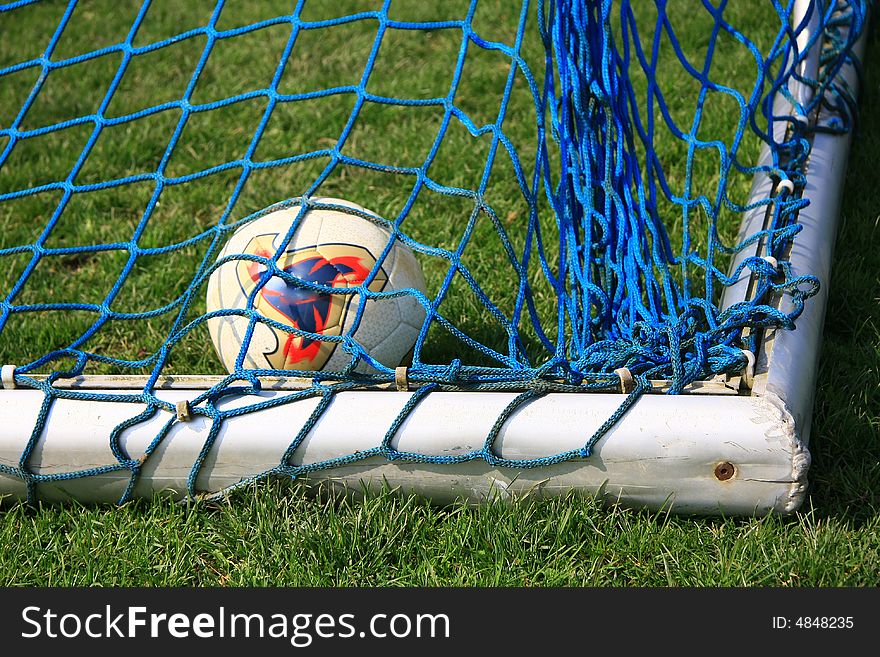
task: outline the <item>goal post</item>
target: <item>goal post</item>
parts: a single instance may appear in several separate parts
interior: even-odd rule
[[[382,453],[307,473],[308,479],[359,492],[364,484],[426,495],[441,502],[462,498],[476,503],[498,497],[558,495],[578,491],[633,505],[697,513],[757,514],[795,511],[804,500],[809,462],[808,437],[826,299],[821,292],[799,318],[797,331],[780,331],[766,342],[770,354],[760,359],[751,393],[745,396],[721,382],[710,382],[681,395],[644,394],[596,444],[590,457],[525,469],[491,464],[480,456],[454,465],[389,460]],[[291,444],[291,428],[306,424],[320,400],[314,397],[226,420],[207,453],[202,454],[213,423],[203,416],[176,423],[139,472],[133,493],[139,497],[219,493],[254,478],[285,473],[281,465]],[[551,393],[526,405],[503,423],[492,445],[492,453],[509,460],[546,459],[581,448],[622,403],[623,393]],[[428,396],[396,432],[393,442],[399,452],[459,458],[482,450],[500,413],[516,398],[516,393],[435,392]],[[145,410],[145,404],[94,401],[87,405],[56,400],[42,438],[28,458],[44,476],[99,469],[115,461],[108,438],[119,424]],[[295,465],[318,464],[371,450],[380,443],[414,393],[391,390],[340,392],[295,453]],[[814,142],[811,161],[822,183],[808,182],[812,203],[798,214],[804,228],[792,257],[793,269],[814,272],[827,281],[845,169],[835,162],[845,162],[850,134],[824,136]],[[0,416],[10,419],[0,427],[3,463],[12,465],[25,451],[45,398],[41,391],[17,388],[0,393]],[[95,477],[61,478],[39,484],[42,498],[114,501],[122,498],[134,477],[128,468],[122,467]],[[143,454],[175,413],[165,409],[126,433],[121,442],[129,454]],[[175,409],[207,388],[209,381],[171,380],[156,394]],[[129,378],[98,378],[68,384],[99,395],[137,394]],[[26,499],[26,483],[7,474],[3,479],[4,492]],[[271,382],[260,397],[270,401],[296,392],[272,389]],[[113,383],[120,388],[91,389]]]
[[[832,256],[852,130],[839,128],[840,106],[811,100],[809,83],[819,78],[819,54],[826,45],[817,34],[824,3],[794,2],[793,20],[801,47],[799,72],[774,99],[776,142],[783,143],[789,126],[809,121],[809,149],[796,196],[810,201],[796,210],[797,233],[780,259],[788,282],[810,275],[824,284],[798,309],[784,286],[769,293],[770,303],[785,316],[796,316],[796,329],[754,325],[745,370],[689,381],[680,394],[666,394],[675,381],[631,374],[626,367],[607,373],[603,387],[548,381],[542,386],[501,385],[476,391],[424,380],[400,367],[394,380],[361,386],[273,375],[231,382],[220,397],[205,396],[225,377],[161,374],[150,379],[129,375],[45,376],[4,366],[0,398],[0,494],[15,499],[117,502],[160,494],[178,499],[218,496],[262,478],[277,476],[354,492],[387,487],[445,502],[460,499],[472,502],[581,493],[628,505],[684,513],[757,515],[794,512],[804,501],[808,485],[810,424]],[[764,239],[749,240],[749,236],[770,235],[778,216],[768,198],[794,194],[796,185],[771,174],[780,157],[765,144],[740,228],[740,242],[748,245],[734,254],[729,269],[740,278],[724,290],[722,309],[750,303],[757,283],[747,258],[762,258],[780,267]],[[820,87],[857,95],[856,65],[866,46],[863,32],[832,80]],[[843,20],[834,30],[845,42],[847,26]]]

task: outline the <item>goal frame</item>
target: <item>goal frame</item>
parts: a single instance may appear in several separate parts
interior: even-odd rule
[[[803,504],[808,488],[810,426],[833,251],[852,133],[813,133],[804,194],[811,201],[796,217],[803,230],[792,243],[790,262],[795,275],[811,273],[823,282],[817,295],[808,301],[794,331],[769,329],[762,335],[752,370],[744,376],[698,382],[679,395],[661,395],[664,382],[657,382],[597,441],[590,456],[533,468],[499,467],[481,459],[441,464],[372,456],[363,460],[333,461],[378,446],[414,393],[402,381],[388,390],[339,392],[293,455],[294,463],[333,463],[302,478],[307,485],[361,493],[385,487],[428,497],[442,503],[460,499],[472,502],[581,493],[630,506],[692,514],[759,515],[794,512]],[[217,381],[209,376],[161,378],[153,393],[178,409],[178,420],[153,451],[153,439],[174,416],[164,410],[122,432],[120,443],[132,458],[151,450],[130,492],[133,497],[170,496],[176,499],[223,494],[263,477],[277,474],[298,428],[308,421],[320,400],[309,398],[225,419],[209,450],[205,448],[212,422],[202,415],[187,415],[188,402]],[[44,402],[43,391],[15,386],[12,368],[5,367],[0,396],[0,499],[28,499],[28,485],[11,470],[25,466],[37,474],[85,473],[118,462],[110,447],[110,435],[118,425],[142,412],[147,405],[130,402],[74,402],[61,396],[54,400],[40,439],[31,446],[31,435]],[[551,393],[522,406],[503,423],[493,443],[494,453],[507,459],[538,459],[578,449],[616,411],[625,397],[621,393]],[[513,392],[434,392],[424,397],[395,432],[394,445],[399,452],[454,457],[482,448],[499,416],[518,394]],[[125,497],[133,478],[128,468],[91,475],[55,479],[37,484],[39,499],[50,501],[115,502]],[[96,376],[55,381],[52,385],[104,394],[142,392],[146,378]],[[292,379],[267,380],[259,397],[270,401],[309,383]],[[752,234],[762,227],[768,207],[762,204],[743,216],[740,235]],[[724,307],[746,299],[750,291],[747,277],[725,291]],[[752,199],[772,197],[775,182],[763,173],[753,180]],[[854,93],[857,89],[857,73],[849,63],[839,74]],[[781,94],[776,100],[777,113],[799,119]],[[746,257],[759,255],[757,245],[737,255],[733,268]],[[225,401],[226,406],[254,402],[254,395]],[[862,58],[867,35],[862,34],[853,56]],[[766,146],[761,163],[771,161]],[[832,117],[820,114],[812,120],[824,121]]]

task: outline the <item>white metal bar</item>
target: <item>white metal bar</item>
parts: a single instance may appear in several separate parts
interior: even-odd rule
[[[811,274],[818,277],[821,283],[818,293],[808,301],[794,331],[772,331],[766,339],[764,349],[773,364],[767,373],[756,380],[756,393],[775,397],[785,403],[801,431],[802,441],[808,442],[819,360],[822,334],[828,297],[828,288],[852,135],[851,130],[842,134],[818,133],[814,136],[808,164],[804,194],[811,202],[798,213],[798,223],[803,230],[793,242],[789,258],[794,275]],[[854,66],[847,64],[840,73],[840,80],[855,93],[858,88],[858,74]],[[866,29],[854,46],[853,53],[858,60],[864,56],[867,39]],[[790,297],[786,296],[781,301],[781,308],[789,313],[792,309]],[[824,123],[829,117],[822,113],[817,119]]]
[[[814,80],[818,79],[821,48],[811,48],[807,51],[809,41],[819,28],[822,15],[822,7],[813,0],[796,0],[794,5],[792,22],[795,28],[806,20],[806,27],[797,36],[796,41],[799,53],[807,52],[807,56],[799,64],[797,70],[798,74],[805,79]],[[801,106],[806,107],[812,99],[814,92],[810,85],[801,83],[792,77],[790,88],[793,96]]]
[[[796,0],[793,7],[791,23],[795,28],[807,20],[807,28],[797,34],[798,52],[803,52],[819,23],[820,15],[818,10],[809,11],[813,0]],[[772,211],[772,207],[762,204],[744,213],[738,235],[737,244],[764,229],[768,213]],[[750,271],[747,267],[735,283],[725,288],[722,294],[721,308],[726,308],[749,299],[751,279]],[[774,193],[774,180],[765,173],[759,172],[753,179],[749,197],[749,206],[752,202],[771,198]],[[780,93],[774,98],[773,117],[795,117],[799,120],[804,120],[797,109],[784,94]],[[814,48],[798,67],[798,74],[813,79],[817,78],[820,48]],[[802,105],[807,105],[812,94],[812,88],[793,78],[789,81],[789,93]],[[759,255],[760,243],[741,251],[734,256],[730,268],[732,273],[747,258]],[[775,143],[784,143],[789,121],[779,120],[772,125],[772,137]],[[773,154],[769,144],[765,143],[761,148],[757,164],[760,167],[774,167]]]
[[[812,0],[796,0],[792,10],[792,25],[796,28],[806,21],[807,27],[797,34],[798,53],[802,53],[820,24],[821,12]],[[762,230],[771,208],[764,204],[745,212],[738,235],[738,243]],[[732,285],[723,290],[721,308],[727,308],[736,303],[748,300],[751,280],[750,271],[746,268],[740,278]],[[762,172],[755,175],[749,197],[749,204],[757,200],[769,199],[774,193],[774,182],[770,176]],[[810,50],[797,67],[798,74],[807,79],[817,79],[819,72],[819,60],[821,52],[821,43]],[[779,93],[774,99],[773,115],[777,117],[793,117],[801,122],[807,120],[784,94]],[[792,77],[788,85],[791,96],[802,106],[807,106],[812,98],[813,88]],[[731,264],[732,273],[746,258],[759,255],[760,243],[741,251],[735,255]],[[772,127],[773,140],[777,143],[783,142],[789,127],[789,121],[777,120]],[[774,164],[773,155],[769,145],[765,143],[761,148],[757,166],[771,168]]]
[[[800,448],[784,410],[747,397],[680,396],[672,398],[653,396],[643,398],[597,443],[593,456],[534,469],[495,467],[482,460],[458,464],[395,463],[380,457],[314,473],[309,479],[355,489],[386,484],[443,501],[459,498],[478,503],[494,496],[557,495],[575,490],[630,504],[672,508],[678,512],[747,514],[790,511],[798,502],[804,474],[792,464]],[[219,491],[276,466],[318,402],[313,398],[226,419],[196,482],[199,491]],[[623,395],[554,394],[535,400],[518,411],[501,430],[493,453],[506,459],[536,459],[579,448],[618,407]],[[47,475],[86,470],[117,463],[109,447],[109,434],[118,424],[147,408],[141,404],[88,402],[57,399],[43,437],[27,465],[33,473]],[[426,397],[402,426],[392,445],[399,450],[437,456],[455,456],[481,449],[498,415],[516,395],[509,393],[435,393]],[[314,463],[377,447],[411,393],[397,392],[341,392],[294,455],[293,464]],[[145,464],[134,493],[139,497],[162,493],[178,498],[185,495],[187,479],[212,423],[201,415],[188,422],[177,423]],[[44,396],[38,391],[24,390],[0,396],[0,416],[10,419],[0,426],[0,462],[14,468],[25,448]],[[131,475],[124,471],[85,478],[38,484],[42,499],[118,500]],[[164,410],[125,431],[119,442],[131,458],[140,458],[172,414]],[[0,490],[21,497],[26,493],[24,483],[0,474]],[[173,404],[187,396],[183,391],[162,391],[158,396]],[[719,479],[716,468],[731,463],[733,476]],[[261,399],[272,399],[284,393],[268,392]],[[251,401],[239,398],[223,407]]]

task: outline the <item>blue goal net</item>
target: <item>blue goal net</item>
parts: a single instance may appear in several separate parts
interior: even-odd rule
[[[797,213],[811,201],[803,193],[812,134],[852,130],[856,100],[838,77],[867,21],[867,0],[670,1],[482,0],[435,2],[365,0],[262,2],[146,0],[142,3],[22,0],[0,6],[0,277],[0,356],[5,386],[41,390],[44,400],[19,463],[0,465],[0,472],[23,481],[32,498],[44,483],[116,471],[132,476],[121,501],[128,500],[145,462],[181,416],[157,391],[170,378],[196,374],[214,378],[188,404],[185,416],[204,416],[213,425],[188,481],[193,496],[201,464],[228,418],[313,397],[321,400],[307,424],[291,429],[291,449],[269,474],[298,475],[374,456],[441,463],[476,459],[524,468],[589,456],[597,439],[659,380],[671,395],[698,381],[742,373],[763,329],[791,329],[821,281],[792,271],[786,256],[799,231]],[[491,435],[482,449],[452,458],[398,452],[392,438],[409,413],[434,390],[513,391],[518,394],[496,423],[530,400],[550,392],[619,391],[624,382],[619,410],[579,450],[532,461],[508,461],[493,453]],[[372,223],[389,235],[385,253],[344,291],[278,263],[286,242],[257,254],[220,253],[236,232],[279,210],[292,211],[290,236],[308,213],[324,209]],[[335,334],[261,313],[258,300],[279,283],[314,300],[340,293],[397,313],[402,298],[422,311],[406,361],[381,362],[362,339],[365,313]],[[294,466],[291,456],[338,392],[402,384],[415,392],[375,449],[319,463]],[[29,465],[54,405],[61,398],[83,404],[119,400],[144,408],[111,432],[112,463],[45,475]],[[249,361],[250,342],[263,329],[345,353],[339,367],[316,370]],[[244,305],[212,309],[205,299],[210,280],[225,261],[258,265]],[[411,250],[425,277],[424,287],[381,288],[370,284],[396,244]],[[216,357],[208,324],[233,315],[246,323],[232,371]],[[170,417],[145,454],[128,454],[118,435],[161,412]],[[89,376],[136,381],[132,390],[96,391],[64,383]],[[305,379],[305,384],[266,401],[258,391],[277,379]],[[757,209],[767,212],[763,229],[740,235],[740,216]],[[724,291],[746,278],[751,282],[748,298],[727,304]],[[756,175],[774,182],[765,196],[749,193]],[[219,401],[250,393],[252,400],[226,410]]]

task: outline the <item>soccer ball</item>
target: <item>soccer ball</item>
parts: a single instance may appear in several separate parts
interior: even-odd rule
[[[425,318],[425,310],[414,293],[391,297],[365,298],[361,292],[331,293],[307,287],[312,284],[344,290],[355,290],[365,284],[368,291],[385,293],[408,288],[425,292],[424,277],[411,248],[395,238],[385,257],[379,261],[392,239],[392,231],[380,224],[341,209],[308,208],[287,245],[282,243],[301,211],[300,203],[262,216],[237,228],[217,258],[233,257],[213,271],[207,285],[207,311],[248,308],[248,300],[269,269],[262,263],[233,256],[246,254],[274,260],[279,269],[294,277],[294,284],[274,275],[256,292],[252,308],[258,315],[301,331],[292,332],[257,321],[242,364],[247,369],[338,371],[349,365],[354,355],[339,342],[325,338],[349,335],[372,358],[391,369],[399,366],[412,356],[412,349]],[[228,371],[233,372],[246,335],[249,319],[240,315],[227,315],[210,318],[207,322],[214,348]],[[316,198],[311,200],[373,214],[359,205],[340,199]],[[363,358],[354,371],[376,372]],[[361,304],[365,304],[359,321],[355,324]]]

